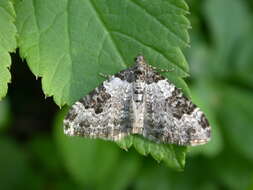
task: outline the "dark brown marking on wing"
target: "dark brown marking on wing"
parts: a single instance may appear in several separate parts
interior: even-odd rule
[[[103,85],[99,85],[101,86],[95,89],[86,96],[78,101],[83,104],[86,110],[87,109],[92,108],[94,109],[96,114],[103,112],[103,109],[104,105],[107,101],[107,100],[111,98],[111,96],[108,92],[107,94],[105,87]]]
[[[207,131],[207,137],[210,138],[211,138],[211,128],[210,127],[206,129]]]
[[[192,128],[190,128],[186,131],[189,136],[196,133],[196,130],[195,129],[191,127]]]
[[[69,111],[65,119],[69,121],[73,121],[76,117],[78,114],[78,112],[77,114],[73,108],[70,110]]]
[[[204,127],[204,129],[209,126],[209,123],[205,115],[203,114],[202,113],[201,118],[199,122],[203,129]]]
[[[179,89],[175,88],[176,89],[172,92],[172,96],[168,97],[166,100],[167,103],[172,112],[173,116],[177,118],[178,119],[182,119],[180,118],[184,115],[182,114],[186,114],[190,115],[194,110],[197,106],[190,101],[189,101],[187,97],[186,97],[181,93]]]
[[[127,82],[132,83],[134,80],[133,68],[131,68],[121,71],[120,72],[115,74],[114,77],[120,78],[122,81],[129,81]]]
[[[160,80],[164,80],[166,78],[164,77],[157,72],[152,69],[153,68],[149,68],[147,69],[147,73],[146,82],[147,84],[156,83]]]
[[[82,127],[89,127],[90,123],[86,120],[83,121],[78,124]]]

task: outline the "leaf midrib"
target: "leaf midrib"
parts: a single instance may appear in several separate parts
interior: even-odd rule
[[[99,19],[97,19],[104,29],[110,40],[113,44],[121,60],[121,64],[122,62],[126,68],[127,66],[127,64],[124,59],[121,52],[120,51],[113,37],[112,36],[110,31],[106,25],[102,17],[102,15],[96,7],[94,3],[92,3],[92,0],[88,0],[87,2],[88,2],[94,13],[97,17],[95,17]]]
[[[128,34],[124,33],[120,31],[112,31],[112,33],[113,33],[124,36],[126,38],[128,38],[135,41],[136,42],[142,44],[142,45],[151,49],[158,53],[172,64],[179,69],[183,71],[182,72],[186,73],[186,75],[188,74],[182,66],[177,64],[173,62],[165,55],[158,49],[153,46],[151,46],[142,42],[138,39],[133,37]]]

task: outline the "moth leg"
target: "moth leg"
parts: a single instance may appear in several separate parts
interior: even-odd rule
[[[176,70],[173,68],[169,69],[156,69],[160,72],[174,72]]]
[[[174,68],[168,69],[161,69],[151,65],[149,66],[154,70],[161,72],[172,72],[176,70]]]
[[[104,78],[108,79],[112,77],[113,76],[109,74],[99,73],[100,76]]]

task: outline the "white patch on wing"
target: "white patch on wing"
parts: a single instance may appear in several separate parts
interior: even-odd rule
[[[112,78],[108,81],[104,81],[104,83],[103,84],[106,89],[106,91],[110,93],[111,95],[115,96],[121,92],[123,90],[129,90],[129,89],[131,85],[129,82],[121,80],[120,78],[112,76]],[[127,92],[122,92],[125,93],[129,93]]]
[[[162,91],[163,95],[165,98],[165,99],[172,96],[173,91],[175,91],[175,87],[176,89],[175,85],[174,85],[170,83],[166,80],[161,80],[157,82],[156,85],[159,86]]]

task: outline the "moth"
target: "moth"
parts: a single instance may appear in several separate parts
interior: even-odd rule
[[[107,140],[117,141],[131,134],[137,134],[157,143],[168,143],[172,144],[193,146],[207,143],[211,137],[211,128],[204,113],[183,94],[180,89],[157,72],[154,68],[147,64],[143,56],[138,56],[135,61],[135,65],[110,77],[86,96],[75,103],[70,109],[64,120],[64,131],[66,135],[75,136],[80,136],[92,138],[101,138]]]

